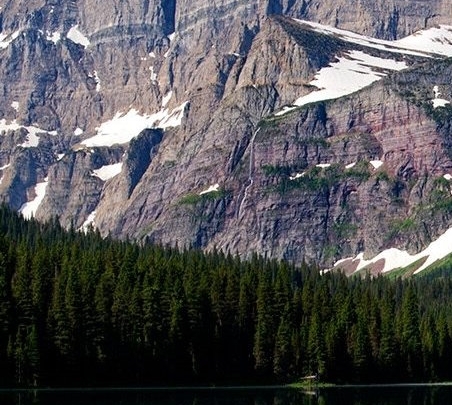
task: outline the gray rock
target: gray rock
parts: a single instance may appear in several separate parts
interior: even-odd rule
[[[434,111],[429,103],[433,86],[439,84],[445,97],[452,94],[449,63],[406,57],[413,67],[343,99],[305,106],[277,119],[273,113],[311,90],[309,84],[316,72],[350,48],[343,41],[311,32],[294,23],[289,17],[302,18],[381,38],[396,39],[426,27],[449,22],[449,1],[363,0],[316,1],[312,0],[225,0],[210,2],[204,0],[114,1],[6,1],[0,12],[0,32],[6,36],[21,31],[0,53],[0,121],[41,128],[39,146],[31,148],[20,147],[28,135],[23,127],[0,134],[0,167],[10,165],[1,170],[0,197],[17,210],[32,197],[35,184],[48,177],[47,193],[36,215],[42,221],[57,215],[63,225],[80,227],[96,210],[95,226],[105,235],[212,249],[216,247],[245,257],[255,251],[266,256],[298,261],[305,259],[331,264],[335,259],[365,251],[368,256],[392,245],[417,252],[452,224],[450,193],[441,175],[452,170],[451,110]],[[82,141],[95,135],[100,125],[133,109],[148,116],[186,103],[182,125],[163,130],[139,128],[132,142],[110,147],[84,147]],[[122,172],[105,182],[92,174],[94,169],[122,162]],[[384,159],[384,166],[376,171],[368,161]],[[72,34],[75,27],[89,41],[89,46]],[[218,191],[202,193],[218,183]],[[323,162],[333,165],[327,168],[315,167]],[[346,169],[346,165],[356,162],[356,168]]]

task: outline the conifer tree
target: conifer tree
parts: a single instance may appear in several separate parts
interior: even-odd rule
[[[419,304],[414,286],[411,282],[404,292],[401,309],[401,344],[406,360],[406,370],[409,376],[413,378],[419,378],[419,374],[421,370],[422,355],[420,355],[421,345],[420,335]]]
[[[274,299],[271,286],[271,275],[267,268],[259,274],[259,282],[257,292],[257,300],[256,327],[253,352],[255,361],[255,368],[258,375],[265,376],[269,376],[273,367],[274,340],[276,331],[274,327],[275,320],[273,312],[274,308]]]

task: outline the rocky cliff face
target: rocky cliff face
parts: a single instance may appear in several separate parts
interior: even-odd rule
[[[452,204],[447,175],[452,169],[450,142],[450,108],[447,103],[435,109],[431,100],[451,97],[450,65],[440,52],[393,52],[390,45],[370,46],[296,22],[294,17],[389,40],[400,39],[416,31],[452,21],[452,12],[447,1],[397,0],[316,1],[168,0],[148,1],[0,1],[0,195],[12,208],[32,210],[41,221],[57,215],[63,225],[81,228],[93,225],[103,234],[211,249],[217,247],[246,256],[252,251],[293,260],[313,259],[325,264],[364,251],[368,256],[392,245],[416,252],[451,226]],[[314,80],[320,69],[360,59],[359,69],[369,69],[375,83],[342,98],[303,104],[281,115],[281,109],[316,89]]]

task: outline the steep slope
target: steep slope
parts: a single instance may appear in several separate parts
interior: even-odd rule
[[[451,226],[448,180],[442,177],[452,170],[449,152],[450,106],[449,62],[451,33],[447,26],[405,39],[401,37],[438,23],[450,23],[450,7],[446,1],[369,1],[349,2],[226,0],[208,3],[200,0],[84,2],[43,0],[34,2],[0,1],[0,75],[2,81],[0,115],[0,194],[12,207],[44,220],[57,215],[64,226],[97,227],[102,234],[209,248],[217,247],[246,256],[251,251],[292,260],[313,259],[326,264],[364,252],[371,256],[394,245],[415,253]],[[337,29],[344,28],[381,38],[377,40]],[[302,22],[288,17],[307,18],[316,23]],[[336,30],[317,24],[330,23]]]
[[[300,16],[305,19],[331,26],[358,32],[362,34],[389,40],[396,40],[423,29],[439,24],[449,24],[452,11],[450,3],[443,1],[413,0],[377,0],[373,1],[353,0],[323,1],[310,0],[292,1],[280,1],[280,7],[275,9],[294,16]]]

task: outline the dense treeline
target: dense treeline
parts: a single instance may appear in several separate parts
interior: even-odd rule
[[[85,235],[74,231],[64,232],[56,222],[42,225],[34,221],[26,221],[3,206],[0,211],[0,384],[4,386],[23,385],[71,385],[225,383],[292,381],[304,376],[317,374],[322,380],[340,382],[443,380],[452,378],[452,370],[449,365],[452,354],[452,281],[445,272],[416,279],[392,281],[386,278],[347,278],[340,274],[321,274],[316,267],[303,264],[297,267],[256,257],[246,261],[216,252],[204,254],[196,250],[180,251],[176,249],[103,239],[95,232]]]

